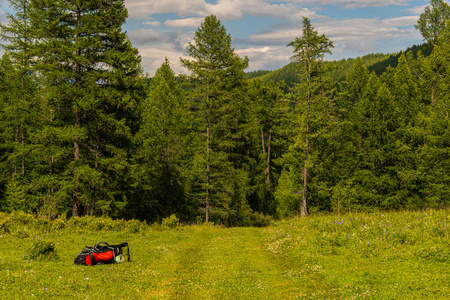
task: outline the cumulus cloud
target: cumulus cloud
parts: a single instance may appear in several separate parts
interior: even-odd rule
[[[403,17],[387,19],[380,19],[376,18],[364,19],[332,20],[318,24],[318,31],[324,33],[332,39],[338,42],[353,41],[357,40],[366,41],[372,41],[390,38],[410,38],[415,32],[412,26],[416,23],[418,18],[414,16],[406,16],[408,17]]]
[[[278,45],[283,44],[285,45],[294,39],[301,34],[301,26],[298,22],[294,24],[274,26],[270,29],[266,31],[249,36],[248,42],[257,45]]]
[[[247,0],[241,8],[243,14],[259,16],[260,17],[269,17],[282,20],[291,21],[299,20],[304,16],[313,19],[320,17],[316,12],[309,9],[303,6],[296,5],[291,3],[286,3],[272,4],[259,0]],[[235,2],[242,3],[242,1],[232,0]],[[250,1],[250,5],[246,4]]]
[[[148,44],[151,43],[161,43],[166,41],[167,40],[167,36],[163,35],[161,32],[152,30],[153,29],[141,29],[137,30],[131,30],[128,34],[129,37],[133,44],[142,45]]]
[[[212,14],[216,15],[219,19],[224,21],[241,19],[245,15],[250,15],[262,17],[269,17],[277,19],[290,21],[297,20],[303,16],[314,18],[320,17],[317,13],[296,3],[271,3],[264,0],[249,0],[245,1],[239,0],[219,0],[214,3],[208,3],[204,0],[167,0],[163,1],[155,0],[126,0],[126,4],[131,19],[143,19],[148,18],[154,14],[163,14],[174,13],[185,20],[173,20],[171,24],[176,24],[169,26],[180,27],[185,23],[187,27],[191,27],[195,17],[204,17]]]
[[[383,40],[392,40],[398,42],[415,38],[420,41],[420,35],[412,26],[416,24],[418,17],[416,16],[401,17],[388,19],[369,18],[371,19],[348,19],[344,20],[336,19],[324,19],[314,24],[316,30],[320,33],[325,33],[328,38],[333,41],[336,47],[336,51],[351,51],[359,53],[366,53],[370,51],[378,51],[376,44]],[[288,26],[277,26],[268,31],[249,36],[249,41],[255,45],[285,45],[297,37],[301,36],[302,30],[300,24],[295,24]]]
[[[200,26],[204,19],[205,18],[185,18],[187,19],[168,20],[164,22],[164,25],[172,27],[181,28],[185,27],[186,28],[196,28]]]
[[[154,46],[155,45],[139,47],[139,52],[141,56],[142,60],[142,65],[144,69],[148,72],[150,76],[153,76],[157,69],[161,66],[167,56],[170,62],[172,70],[176,73],[185,73],[188,71],[180,65],[180,57],[187,58],[177,47],[170,43],[165,43],[160,45]]]
[[[159,26],[163,23],[156,21],[147,21],[142,23],[145,25],[155,26]]]
[[[247,56],[249,59],[249,67],[247,71],[252,71],[265,69],[266,70],[270,70],[278,68],[288,63],[292,54],[291,50],[284,46],[263,46],[261,47],[254,47],[239,49],[236,50],[236,53],[241,57]]]
[[[401,29],[401,27],[410,27],[417,23],[418,16],[408,16],[388,19],[380,19],[376,18],[366,19],[328,19],[317,22],[313,25],[320,33],[324,33],[329,37],[340,40],[351,39],[363,39],[367,38],[371,39],[375,38],[378,39],[392,37],[406,36],[411,33],[411,29]],[[250,36],[250,40],[256,42],[270,43],[274,44],[279,43],[288,42],[301,34],[302,29],[299,23],[288,26],[277,26],[268,31],[256,34]]]
[[[163,1],[157,0],[126,0],[125,3],[129,13],[129,17],[135,19],[145,19],[154,14],[162,14],[175,13],[182,17],[192,16],[207,15],[207,3],[203,0],[167,0]]]
[[[420,6],[409,8],[407,10],[412,13],[414,14],[418,14],[418,15],[422,14],[427,6],[429,6],[431,7],[430,3],[428,3]],[[450,4],[450,1],[443,1],[446,2],[448,4]]]
[[[345,8],[350,9],[358,8],[371,7],[385,7],[394,5],[395,6],[406,6],[412,0],[357,0],[340,0],[336,1],[323,1],[325,2],[329,2],[325,4],[342,4]]]
[[[406,6],[412,0],[285,0],[281,2],[287,3],[295,3],[303,5],[333,5],[342,6],[347,9],[363,8],[368,7],[385,7],[393,5],[396,6]],[[269,0],[269,2],[280,2],[276,0]]]

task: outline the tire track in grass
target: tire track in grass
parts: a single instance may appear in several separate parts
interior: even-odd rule
[[[205,299],[205,291],[210,289],[208,278],[208,265],[204,263],[207,259],[205,256],[205,250],[216,236],[221,233],[220,229],[213,227],[201,226],[190,231],[190,233],[182,243],[180,243],[178,250],[174,259],[177,266],[175,269],[174,280],[172,284],[172,298],[183,299]]]
[[[266,251],[264,230],[256,228],[234,228],[226,229],[214,227],[205,227],[200,230],[196,230],[189,239],[182,244],[178,250],[176,261],[178,268],[176,269],[175,280],[172,285],[172,298],[187,299],[256,299],[293,298],[299,291],[298,278],[287,277],[284,267],[284,263],[280,263]]]

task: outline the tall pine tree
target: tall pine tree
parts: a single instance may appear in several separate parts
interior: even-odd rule
[[[141,193],[138,197],[139,201],[133,201],[134,206],[131,210],[136,211],[136,217],[155,220],[159,217],[164,218],[174,213],[185,218],[187,217],[184,187],[184,172],[188,169],[186,159],[189,140],[189,130],[191,125],[189,112],[187,106],[185,93],[170,66],[169,60],[167,59],[156,72],[149,85],[147,95],[142,104],[142,117],[140,130],[136,137],[139,147],[136,158],[138,164],[136,177]]]
[[[51,178],[47,182],[53,182],[54,192],[59,194],[62,201],[71,199],[72,215],[101,213],[116,215],[126,207],[126,190],[129,167],[129,152],[132,135],[137,129],[137,119],[135,114],[138,100],[142,95],[140,57],[121,28],[127,17],[127,12],[123,0],[76,1],[72,0],[60,1],[32,0],[29,13],[34,42],[32,52],[36,69],[42,79],[42,85],[44,89],[43,100],[47,105],[47,130],[42,132],[43,136],[48,135],[49,148],[53,152],[46,155],[47,169],[43,172]]]
[[[196,158],[198,172],[191,179],[193,195],[204,199],[205,215],[205,221],[208,222],[213,214],[215,220],[228,221],[240,208],[245,207],[245,191],[243,187],[248,183],[247,173],[241,168],[242,162],[241,149],[245,149],[243,135],[248,109],[245,92],[246,80],[244,70],[248,64],[248,58],[242,59],[235,52],[231,45],[231,37],[216,16],[207,16],[195,33],[194,41],[188,45],[187,49],[190,59],[181,59],[181,63],[190,71],[189,80],[191,89],[192,109],[195,115],[196,129],[203,139]]]
[[[303,21],[302,35],[287,45],[293,47],[294,56],[292,58],[296,65],[302,81],[298,87],[300,101],[304,101],[304,111],[301,113],[304,117],[303,123],[305,128],[300,129],[301,134],[304,138],[304,156],[302,197],[301,216],[304,217],[307,215],[307,198],[308,176],[308,169],[311,164],[310,159],[310,139],[315,137],[326,125],[323,121],[327,117],[325,112],[328,110],[329,102],[325,93],[327,85],[327,80],[324,76],[326,69],[323,58],[326,53],[331,53],[331,49],[334,47],[332,42],[323,34],[319,35],[312,25],[310,20],[304,16]],[[313,119],[314,115],[317,118]]]
[[[16,191],[5,191],[10,195],[19,193],[22,199],[27,199],[22,204],[14,203],[14,197],[10,196],[6,199],[15,209],[28,211],[35,210],[38,204],[30,196],[30,183],[34,167],[32,155],[34,147],[32,139],[36,129],[40,127],[39,111],[40,107],[38,99],[38,86],[36,77],[32,70],[32,60],[31,48],[33,40],[29,14],[30,0],[10,0],[9,4],[15,10],[15,14],[8,14],[8,25],[0,25],[0,35],[3,42],[2,47],[6,53],[3,60],[3,67],[9,66],[5,71],[5,79],[0,122],[3,129],[2,133],[4,140],[3,144],[8,153],[5,157],[5,163],[9,165],[9,170],[5,172],[5,179],[11,179],[11,184],[7,186]]]

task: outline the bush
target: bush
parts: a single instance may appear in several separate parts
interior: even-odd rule
[[[173,214],[169,216],[171,217],[161,219],[163,220],[161,226],[164,227],[171,228],[175,228],[179,226],[179,219],[175,216],[177,215]]]
[[[36,220],[33,216],[22,211],[13,211],[10,215],[10,217],[14,224],[19,225],[19,224],[24,225],[32,225],[32,226],[36,224]]]
[[[8,214],[1,213],[0,218],[0,233],[10,233],[10,219],[8,215]]]
[[[130,233],[138,233],[140,230],[143,224],[138,220],[134,220],[134,219],[126,222],[126,231]]]
[[[43,218],[36,218],[32,215],[23,212],[1,213],[0,211],[0,233],[9,233],[21,237],[29,237],[34,235],[39,232],[41,233],[61,230],[65,228],[68,228],[74,231],[112,231],[136,233],[141,231],[146,228],[147,224],[138,220],[131,220],[127,221],[123,219],[118,219],[114,220],[109,217],[95,217],[91,216],[73,217],[69,220],[66,220],[62,218],[51,220]],[[179,220],[174,216],[167,219],[166,227],[178,226]]]
[[[271,225],[272,219],[271,217],[258,212],[255,212],[251,214],[251,226],[258,227],[265,227]]]
[[[53,242],[37,240],[34,244],[28,251],[26,257],[29,260],[55,260],[59,258],[56,250],[55,245]]]
[[[51,228],[53,229],[51,230],[58,230],[63,229],[66,225],[65,221],[62,219],[57,219],[53,220]]]

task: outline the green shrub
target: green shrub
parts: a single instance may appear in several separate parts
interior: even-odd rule
[[[59,230],[63,229],[66,225],[66,222],[62,219],[58,219],[60,218],[56,219],[52,221],[52,225],[51,226],[52,230]]]
[[[126,231],[130,233],[138,233],[143,225],[139,220],[134,220],[134,219],[126,222]]]
[[[161,226],[164,227],[171,228],[175,228],[179,226],[179,219],[175,216],[177,215],[173,214],[169,216],[171,217],[165,218],[163,218],[162,221]]]
[[[6,214],[1,214],[0,217],[0,233],[10,233],[10,219],[8,215]]]
[[[17,225],[21,224],[22,225],[34,225],[36,224],[36,220],[33,216],[22,211],[13,211],[10,215],[10,217],[14,224]]]
[[[270,216],[257,212],[255,212],[251,214],[251,226],[258,227],[264,227],[268,226],[272,223],[272,219]]]
[[[57,251],[53,242],[38,240],[33,245],[27,252],[26,257],[29,260],[55,260],[59,258],[57,254]]]

